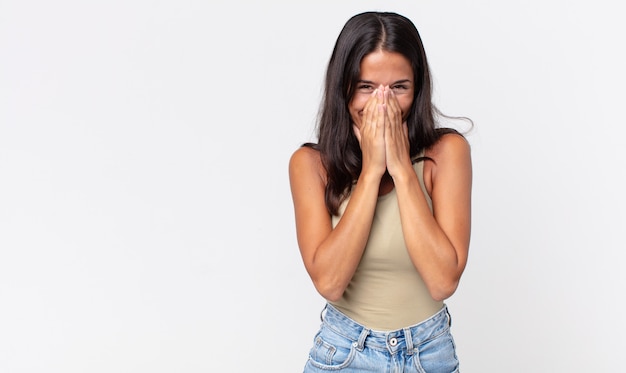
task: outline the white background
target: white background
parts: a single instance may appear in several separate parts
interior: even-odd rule
[[[287,167],[290,155],[301,143],[312,139],[325,66],[340,29],[349,17],[364,10],[392,10],[410,17],[421,32],[433,72],[437,105],[447,114],[469,116],[476,124],[467,136],[472,145],[474,166],[473,233],[468,266],[457,293],[449,301],[462,372],[615,372],[622,366],[626,283],[623,236],[625,225],[624,136],[625,32],[621,13],[611,1],[312,1],[307,3],[252,1],[0,1],[0,372],[301,372],[324,304],[307,277],[296,245]]]

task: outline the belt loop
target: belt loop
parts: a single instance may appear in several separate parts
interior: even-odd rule
[[[323,316],[324,316],[326,309],[327,311],[328,303],[326,303],[320,313],[320,319],[323,323],[324,319]]]
[[[363,351],[364,347],[365,341],[370,332],[370,330],[366,328],[363,328],[360,334],[358,341],[354,343],[354,344],[358,351]]]
[[[412,355],[414,351],[413,341],[412,338],[411,329],[409,328],[405,328],[404,330],[403,328],[407,352],[407,355]]]
[[[452,324],[452,319],[449,311],[447,307],[446,308],[446,312],[448,319],[448,324],[450,328]]]

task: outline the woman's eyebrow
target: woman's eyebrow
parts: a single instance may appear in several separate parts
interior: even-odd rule
[[[403,80],[399,80],[393,83],[392,84],[392,85],[399,84],[407,83],[411,83],[411,80],[409,79],[401,79]]]
[[[407,83],[411,83],[411,80],[409,79],[402,79],[389,84],[391,85]],[[364,83],[369,84],[376,85],[376,83],[372,81],[363,79],[360,79],[356,82],[359,83]]]

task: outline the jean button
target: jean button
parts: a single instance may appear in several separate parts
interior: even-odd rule
[[[398,343],[396,338],[394,337],[395,338],[391,338],[389,341],[390,346],[395,347],[397,344]]]

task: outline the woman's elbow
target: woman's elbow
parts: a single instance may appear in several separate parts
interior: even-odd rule
[[[443,301],[447,299],[453,295],[458,287],[460,281],[456,280],[452,280],[448,281],[444,281],[440,282],[433,286],[429,287],[429,292],[432,298],[436,301]]]
[[[314,281],[314,284],[317,291],[322,297],[331,302],[335,302],[339,300],[343,295],[345,287],[339,285],[334,283],[321,281]]]
[[[327,301],[332,302],[336,302],[340,300],[343,294],[338,292],[334,292],[332,293],[328,293],[324,294],[320,293]]]

